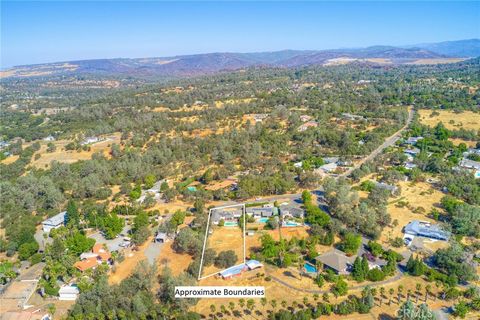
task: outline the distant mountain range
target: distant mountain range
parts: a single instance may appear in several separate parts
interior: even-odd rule
[[[480,56],[480,39],[471,39],[469,40],[451,41],[400,47],[386,46],[376,46],[364,48],[348,49],[297,51],[299,50],[287,50],[271,52],[249,53],[210,53],[169,57],[125,59],[126,58],[85,60],[20,66],[0,72],[1,78],[16,77],[30,77],[68,75],[128,76],[137,77],[176,77],[202,75],[257,66],[294,67],[313,65],[335,65],[356,62],[378,65],[407,64],[429,64],[457,62],[469,58]]]

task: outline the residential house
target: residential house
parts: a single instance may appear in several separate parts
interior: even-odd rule
[[[252,216],[256,218],[265,217],[270,217],[274,215],[278,214],[278,209],[275,207],[263,207],[261,208],[255,207],[253,208],[247,208],[246,211],[247,215],[248,215]]]
[[[475,154],[480,155],[480,149],[472,148],[470,148],[465,152],[463,154],[465,157],[471,154]]]
[[[460,168],[466,169],[473,172],[475,178],[480,178],[480,162],[464,158],[465,159],[462,159],[459,165]]]
[[[5,141],[0,141],[0,149],[2,149],[7,147],[11,144]]]
[[[213,224],[218,225],[218,224],[221,220],[226,221],[235,221],[235,222],[241,217],[242,213],[242,209],[228,210],[230,209],[212,209],[211,216],[211,220]]]
[[[387,183],[377,182],[373,182],[375,183],[375,187],[378,188],[390,191],[391,194],[394,195],[398,193],[399,191],[398,187],[393,185],[385,184]]]
[[[111,264],[112,262],[111,258],[111,254],[108,250],[104,248],[103,244],[95,244],[92,249],[92,252],[88,253],[82,253],[80,256],[81,261],[77,261],[74,265],[74,267],[83,272],[90,269],[95,269],[99,265],[103,263]]]
[[[298,133],[299,132],[303,132],[310,128],[314,128],[318,127],[318,123],[315,121],[308,121],[297,128]]]
[[[405,149],[404,152],[405,154],[410,155],[414,157],[418,155],[420,153],[420,149],[414,147],[414,148]]]
[[[71,285],[65,285],[67,286],[62,286],[59,290],[59,300],[64,301],[74,301],[78,298],[79,292],[79,290],[77,286]]]
[[[280,205],[280,214],[283,218],[288,217],[303,218],[305,213],[305,211],[301,208],[293,206],[287,205]]]
[[[331,163],[335,163],[339,162],[339,157],[325,157],[321,159],[327,164]]]
[[[137,202],[142,203],[143,203],[147,196],[148,195],[152,195],[157,202],[160,201],[161,197],[161,193],[160,191],[161,185],[167,180],[163,179],[162,180],[158,180],[152,187],[152,188],[146,190],[142,190],[142,193],[139,199],[137,199]]]
[[[307,115],[301,115],[300,118],[301,121],[304,122],[310,121],[312,118],[311,116]]]
[[[315,258],[315,260],[323,266],[323,269],[329,269],[340,275],[346,275],[350,273],[355,257],[349,257],[343,252],[334,248],[333,250],[327,252]]]
[[[404,169],[410,170],[417,167],[418,166],[414,163],[410,162],[406,162],[404,166],[406,168]]]
[[[342,113],[342,117],[347,120],[352,120],[350,121],[358,120],[362,120],[366,119],[362,116],[348,113]]]
[[[420,236],[433,239],[445,240],[445,241],[449,239],[450,233],[446,231],[441,229],[438,225],[430,223],[425,221],[413,220],[405,226],[404,231],[405,234],[415,236]]]
[[[406,144],[410,145],[414,145],[418,142],[424,138],[420,136],[417,137],[410,137],[405,141],[403,142]]]
[[[338,166],[337,163],[328,163],[323,165],[318,168],[314,169],[314,173],[318,174],[323,175],[333,172],[337,169]]]
[[[46,220],[42,222],[42,228],[45,233],[49,233],[52,229],[55,229],[65,225],[66,211],[63,211],[54,216],[49,218]]]
[[[43,139],[43,141],[52,142],[50,141],[55,141],[55,138],[51,135],[48,136]]]
[[[92,136],[94,137],[88,137],[84,139],[81,143],[81,145],[86,145],[98,142],[100,141],[100,138],[96,137]]]
[[[263,122],[264,119],[268,118],[269,115],[267,114],[254,114],[252,115],[256,123],[257,122]]]

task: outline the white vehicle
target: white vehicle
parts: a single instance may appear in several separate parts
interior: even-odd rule
[[[125,241],[121,243],[120,242],[119,246],[122,247],[126,248],[130,246],[131,244],[131,242],[129,241]]]

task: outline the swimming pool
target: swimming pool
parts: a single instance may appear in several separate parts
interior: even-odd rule
[[[228,221],[224,223],[224,226],[229,227],[238,226],[238,224],[239,223],[235,222]]]
[[[257,220],[257,222],[262,223],[266,223],[267,222],[269,218],[261,218]]]
[[[301,225],[302,224],[295,222],[291,221],[287,221],[283,223],[283,227],[296,227]]]
[[[305,263],[304,266],[305,269],[307,273],[316,273],[317,271],[317,270],[314,266],[309,263]]]

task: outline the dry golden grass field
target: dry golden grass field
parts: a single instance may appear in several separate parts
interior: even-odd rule
[[[476,113],[471,111],[464,111],[460,113],[456,113],[450,110],[434,110],[440,114],[438,115],[431,117],[433,110],[430,110],[423,109],[418,111],[420,118],[420,122],[428,126],[432,127],[436,126],[439,122],[443,123],[447,129],[452,130],[457,130],[461,128],[469,130],[480,130],[480,113]]]
[[[277,304],[276,310],[282,309],[281,305],[283,300],[287,303],[287,307],[292,305],[295,301],[302,308],[305,296],[307,299],[307,304],[316,304],[313,294],[303,292],[289,288],[273,280],[267,281],[265,275],[271,274],[276,276],[288,271],[284,269],[272,271],[274,268],[269,266],[267,269],[263,268],[243,273],[240,277],[236,277],[232,279],[224,280],[217,277],[213,277],[201,280],[198,285],[207,286],[264,286],[266,291],[267,304],[262,306],[260,299],[254,299],[255,303],[255,309],[261,313],[250,315],[242,313],[241,319],[262,319],[267,318],[269,311],[273,309],[270,303],[274,299]],[[424,288],[428,283],[421,278],[405,276],[399,280],[377,287],[377,293],[382,286],[386,289],[386,294],[382,298],[378,292],[375,303],[376,305],[369,314],[363,315],[356,313],[348,316],[330,315],[327,319],[390,319],[394,318],[399,307],[397,300],[397,289],[400,284],[404,287],[400,303],[401,305],[406,299],[406,294],[409,289],[412,293],[412,299],[416,301],[416,283],[421,284],[422,289],[419,293],[419,303],[423,303],[425,298],[424,293]],[[235,302],[235,310],[241,310],[239,303],[239,299],[200,299],[197,305],[193,306],[191,310],[202,314],[208,317],[211,313],[210,306],[215,305],[217,311],[221,310],[221,305],[228,306],[230,302]],[[315,285],[310,285],[313,281],[305,277],[301,278],[294,276],[285,275],[283,279],[289,277],[289,281],[297,288],[301,288],[309,282],[308,286],[312,289],[328,292],[331,286],[331,283],[326,283],[320,288]],[[427,302],[431,309],[438,309],[444,306],[451,306],[453,302],[448,302],[430,297]],[[345,296],[336,298],[331,294],[329,294],[329,303],[337,303],[349,298]],[[362,288],[350,289],[348,294],[360,294]],[[224,319],[231,319],[238,318],[230,313],[223,316]],[[432,287],[432,292],[437,293],[441,289],[430,283]],[[390,301],[389,288],[393,288],[395,292]],[[322,302],[322,293],[320,296],[317,301]],[[352,286],[356,284],[351,282]]]
[[[460,62],[466,60],[466,58],[435,58],[431,59],[419,59],[412,62],[406,64],[418,65],[425,64],[444,64],[455,63]]]
[[[230,227],[223,227],[211,226],[212,234],[209,234],[207,238],[206,248],[213,249],[218,254],[223,251],[233,250],[238,258],[235,263],[230,266],[232,266],[243,263],[244,255],[244,248],[243,239],[242,235],[243,231],[240,227],[236,226]],[[202,276],[206,276],[225,269],[226,268],[218,268],[213,265],[209,266],[204,266],[202,272]]]
[[[402,228],[412,220],[423,220],[432,222],[434,221],[426,216],[434,208],[440,210],[439,205],[441,199],[444,195],[443,193],[433,188],[430,184],[423,182],[414,183],[410,182],[399,182],[398,184],[401,189],[401,195],[390,202],[387,209],[393,220],[398,220],[398,225],[392,228],[390,227],[385,228],[381,236],[380,241],[387,245],[389,239],[397,237],[403,237]],[[406,202],[405,206],[399,208],[400,202]]]
[[[462,143],[463,143],[469,147],[475,147],[477,142],[478,141],[469,141],[457,138],[449,138],[450,141],[456,146],[457,146]]]
[[[32,160],[31,165],[37,168],[45,168],[49,166],[52,161],[56,161],[64,163],[73,163],[82,160],[87,160],[91,159],[93,154],[97,152],[101,152],[108,158],[112,143],[120,144],[120,134],[118,133],[107,137],[102,141],[97,142],[90,145],[90,151],[78,151],[74,150],[66,151],[65,146],[72,141],[64,140],[53,141],[53,143],[56,147],[55,151],[51,153],[47,152],[47,142],[43,141],[41,143],[41,147],[39,151],[35,153],[40,155],[39,159],[35,160],[35,155]]]

